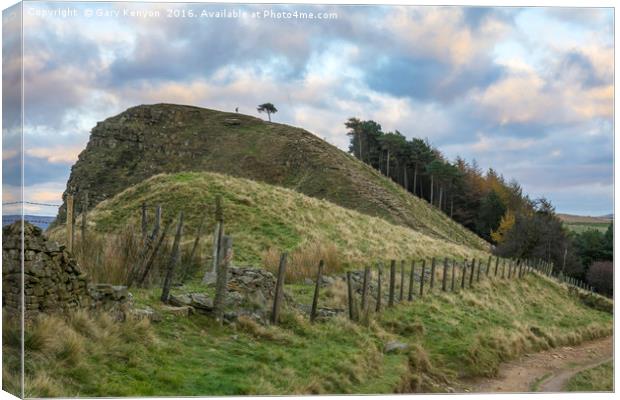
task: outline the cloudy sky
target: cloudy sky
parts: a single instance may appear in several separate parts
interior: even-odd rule
[[[104,3],[29,3],[24,6],[24,45],[26,201],[59,203],[72,165],[88,140],[89,132],[95,123],[137,104],[165,102],[189,104],[256,115],[256,105],[270,100],[279,108],[275,121],[302,127],[345,150],[348,142],[343,122],[351,116],[378,121],[387,131],[397,129],[407,136],[426,137],[449,158],[475,159],[482,168],[494,167],[508,179],[517,179],[532,198],[546,196],[560,212],[595,215],[613,212],[613,9],[332,6],[260,6]],[[328,13],[324,19],[279,19],[264,15],[271,11]],[[215,18],[212,13],[223,10],[242,12],[241,18]],[[42,214],[55,214],[56,210],[32,207],[27,211]],[[4,154],[5,165],[10,165],[11,154]],[[4,180],[5,190],[14,182]]]

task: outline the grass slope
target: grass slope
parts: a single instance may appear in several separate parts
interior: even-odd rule
[[[247,115],[223,112],[195,107],[166,104],[156,104],[133,107],[98,124],[92,131],[90,141],[73,168],[66,187],[78,188],[77,199],[81,198],[79,190],[88,189],[91,206],[157,174],[186,171],[211,171],[268,183],[292,189],[312,197],[327,200],[343,207],[386,219],[392,223],[409,227],[431,236],[481,249],[488,248],[487,243],[428,203],[410,194],[372,168],[307,131],[287,125],[267,122]],[[64,204],[59,211],[59,221],[64,220]]]
[[[26,342],[27,393],[31,396],[127,396],[340,393],[441,392],[459,390],[468,378],[495,375],[500,363],[523,354],[555,346],[572,345],[584,340],[612,334],[612,315],[586,307],[563,286],[544,278],[531,275],[520,281],[491,279],[463,292],[428,295],[411,303],[400,304],[364,324],[354,324],[343,318],[311,325],[306,318],[292,311],[284,311],[282,324],[277,327],[262,327],[247,321],[222,327],[205,316],[176,317],[166,313],[158,303],[158,292],[146,289],[134,290],[137,305],[150,305],[164,314],[164,320],[147,328],[144,324],[134,331],[131,320],[114,327],[109,321],[72,319],[67,323],[49,319],[27,329]],[[4,330],[5,364],[18,361],[16,350],[10,347],[18,336],[18,327]],[[384,344],[393,340],[408,343],[409,350],[399,353],[383,353]],[[4,369],[4,382],[13,382],[9,367]]]
[[[595,392],[602,391],[609,392],[613,391],[614,376],[613,375],[613,362],[609,361],[593,368],[588,369],[577,374],[570,379],[566,386],[566,391],[577,392]]]
[[[458,259],[475,256],[482,257],[486,254],[459,244],[449,242],[400,225],[394,225],[382,219],[337,206],[327,201],[309,197],[292,190],[253,181],[212,173],[198,172],[157,175],[120,193],[113,198],[100,203],[89,215],[89,220],[93,228],[100,232],[115,232],[127,225],[139,226],[140,204],[162,204],[164,218],[175,216],[183,209],[185,216],[184,238],[187,243],[193,241],[200,223],[206,217],[210,229],[203,229],[204,236],[210,238],[213,224],[213,206],[216,195],[222,195],[225,218],[225,230],[235,241],[235,259],[237,263],[260,263],[268,249],[280,251],[297,249],[332,248],[343,262],[348,264],[372,262],[376,257],[403,259],[453,256]]]

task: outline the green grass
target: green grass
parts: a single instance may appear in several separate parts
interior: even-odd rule
[[[531,384],[529,392],[538,392],[540,388],[540,385],[546,380],[553,375],[553,374],[549,372],[540,377],[535,379],[535,381]]]
[[[104,334],[57,323],[30,332],[40,335],[47,334],[40,342],[45,343],[48,337],[61,344],[77,333],[78,345],[69,361],[56,350],[59,346],[44,345],[28,351],[27,393],[31,395],[96,396],[127,396],[348,393],[442,392],[462,378],[494,375],[500,363],[523,354],[556,346],[573,345],[586,340],[612,333],[612,315],[585,307],[564,288],[544,278],[530,276],[521,281],[481,282],[472,290],[456,293],[435,293],[413,302],[399,305],[371,318],[368,323],[352,323],[344,318],[336,318],[324,323],[310,324],[306,317],[292,310],[284,311],[280,327],[264,327],[248,322],[222,327],[206,316],[175,317],[163,311],[157,300],[158,290],[139,289],[133,291],[137,305],[149,305],[164,315],[163,321],[133,332],[131,320],[113,329],[108,323],[101,324]],[[382,348],[391,340],[408,343],[411,349],[401,354],[384,354]],[[5,347],[5,354],[14,355],[10,347]],[[295,286],[286,286],[290,292],[296,293]],[[297,301],[308,302],[303,295]]]
[[[613,391],[613,383],[614,379],[613,372],[613,362],[609,361],[598,366],[580,372],[570,379],[566,386],[566,391],[577,392],[609,392]]]
[[[234,238],[235,260],[240,263],[261,264],[268,250],[290,251],[318,246],[334,248],[343,264],[350,265],[372,262],[375,257],[403,259],[439,257],[451,257],[459,259],[474,257],[489,257],[482,251],[441,239],[401,225],[394,225],[382,219],[341,207],[327,201],[309,197],[292,190],[244,179],[213,173],[182,172],[184,173],[158,175],[128,189],[101,203],[89,213],[90,224],[94,230],[102,233],[119,232],[128,225],[133,225],[139,231],[140,204],[162,205],[164,219],[175,217],[182,209],[185,214],[184,241],[188,243],[192,241],[201,221],[207,217],[208,229],[203,229],[204,243],[210,243],[213,226],[213,205],[218,194],[223,197],[225,231]],[[65,237],[58,228],[49,234],[61,242]]]

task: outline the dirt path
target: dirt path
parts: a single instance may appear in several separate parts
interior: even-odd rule
[[[518,360],[502,364],[498,378],[486,379],[476,382],[469,388],[469,392],[485,393],[500,392],[528,392],[533,391],[556,392],[562,391],[568,380],[575,374],[585,369],[593,367],[612,359],[613,355],[613,337],[607,337],[582,344],[575,347],[562,347],[524,356]]]

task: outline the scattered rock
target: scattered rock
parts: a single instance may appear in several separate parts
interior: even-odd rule
[[[398,353],[404,351],[405,351],[409,348],[408,344],[396,341],[389,341],[384,347],[384,353],[388,354],[391,353]]]
[[[175,316],[186,317],[187,317],[193,314],[194,310],[191,306],[162,306],[162,311],[169,313]]]
[[[153,322],[159,322],[162,320],[161,315],[157,313],[149,307],[143,309],[131,309],[129,315],[133,318],[137,320],[143,319],[147,319]]]

